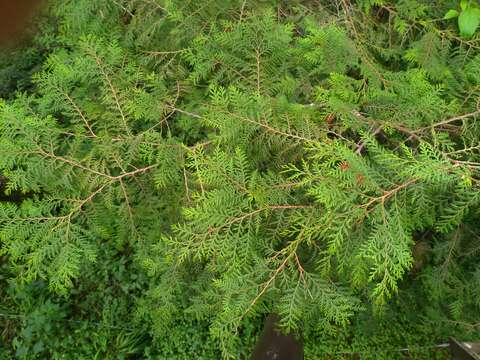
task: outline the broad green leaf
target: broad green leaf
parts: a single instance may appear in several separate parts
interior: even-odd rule
[[[445,15],[443,19],[447,20],[450,19],[454,18],[458,16],[459,16],[459,12],[458,11],[454,9],[450,9]]]
[[[458,18],[458,23],[461,35],[465,37],[471,37],[475,32],[480,23],[480,9],[472,8],[470,7],[463,11],[462,11]]]
[[[463,10],[466,10],[468,3],[468,1],[466,0],[461,0],[460,5],[460,6],[463,12]]]

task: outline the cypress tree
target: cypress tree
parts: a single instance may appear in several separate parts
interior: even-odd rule
[[[205,1],[200,3],[175,0],[93,1],[55,1],[50,11],[58,28],[39,35],[44,44],[51,37],[56,44],[31,79],[32,87],[0,102],[0,171],[6,180],[4,194],[24,194],[23,202],[0,202],[1,253],[10,265],[10,280],[22,289],[36,283],[49,285],[42,293],[73,305],[82,294],[102,295],[84,285],[95,279],[110,283],[117,270],[102,268],[122,257],[126,265],[121,269],[139,273],[121,290],[121,315],[151,341],[160,342],[184,315],[205,324],[223,358],[238,358],[244,330],[267,313],[278,313],[283,330],[310,333],[347,327],[361,314],[387,312],[396,299],[411,296],[426,297],[441,320],[478,328],[480,268],[476,260],[478,252],[479,171],[478,136],[480,60],[478,35],[458,34],[457,23],[441,19],[456,2],[359,0],[355,1]],[[116,308],[108,302],[102,315]]]

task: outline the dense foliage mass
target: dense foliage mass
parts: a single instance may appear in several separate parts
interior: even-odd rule
[[[453,335],[469,341],[480,331],[480,268],[479,263],[480,151],[480,37],[465,25],[465,11],[480,12],[472,1],[380,0],[203,0],[57,0],[37,19],[39,33],[20,49],[4,50],[0,60],[0,177],[3,194],[0,204],[0,287],[1,357],[28,359],[185,359],[248,358],[266,314],[279,313],[283,329],[303,334],[307,359],[349,358],[356,351],[364,358],[402,358],[404,353],[395,350],[409,346],[412,358],[443,358],[447,352],[429,348]]]

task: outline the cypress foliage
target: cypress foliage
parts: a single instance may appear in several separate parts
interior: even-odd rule
[[[23,194],[23,202],[0,202],[1,261],[8,261],[10,282],[18,287],[11,299],[38,283],[45,300],[66,304],[65,319],[79,312],[84,322],[99,318],[110,327],[122,320],[136,331],[121,332],[122,354],[156,358],[221,357],[236,358],[247,355],[254,339],[250,333],[265,313],[278,312],[284,329],[306,333],[307,355],[329,357],[312,349],[315,335],[347,329],[365,313],[388,313],[402,298],[427,298],[431,303],[425,318],[462,326],[464,332],[478,330],[480,270],[478,263],[479,160],[479,97],[480,43],[477,36],[467,39],[459,35],[455,24],[441,19],[454,2],[364,0],[354,1],[206,1],[199,3],[176,0],[94,1],[56,1],[51,6],[58,29],[38,35],[59,44],[46,57],[27,91],[0,101],[0,172],[6,180],[3,192]],[[209,328],[210,349],[174,354],[160,345],[173,329],[184,329],[183,318]],[[19,357],[54,356],[55,346],[29,349],[25,342],[15,348]],[[107,294],[101,312],[89,315],[81,296],[101,296]],[[113,355],[105,346],[97,354]],[[12,302],[9,309],[22,309]]]

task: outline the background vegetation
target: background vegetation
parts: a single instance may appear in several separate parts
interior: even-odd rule
[[[475,1],[373,0],[204,0],[53,0],[35,20],[36,34],[20,47],[3,50],[0,59],[0,181],[3,193],[0,208],[0,316],[1,328],[0,357],[27,359],[185,359],[248,358],[268,312],[280,313],[283,329],[302,333],[307,359],[359,358],[446,358],[447,350],[433,347],[453,335],[465,341],[480,337],[479,187],[480,43],[477,32],[479,7]]]

